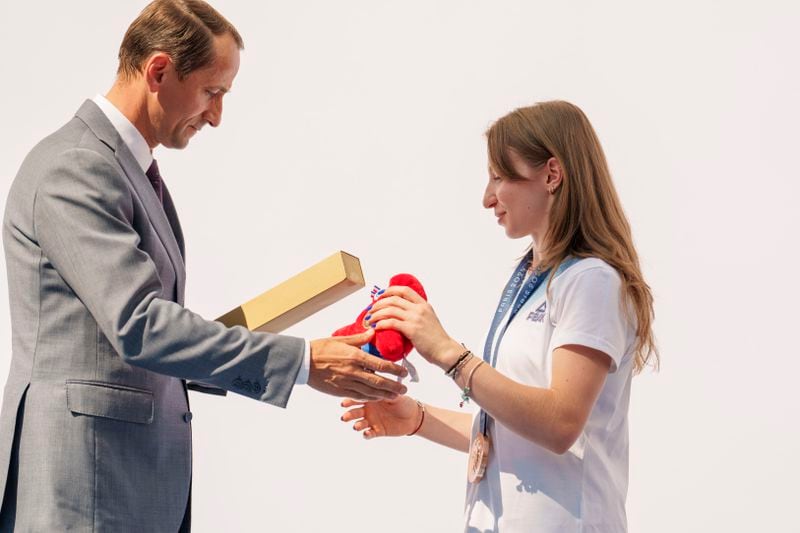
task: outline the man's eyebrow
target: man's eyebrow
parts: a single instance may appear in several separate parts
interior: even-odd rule
[[[223,94],[231,92],[231,88],[227,88],[223,86],[212,86],[208,88],[210,89],[217,90],[223,93]]]

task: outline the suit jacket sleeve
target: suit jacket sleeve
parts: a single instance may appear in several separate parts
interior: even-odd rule
[[[139,248],[140,237],[131,223],[134,213],[132,193],[116,162],[91,149],[74,148],[64,152],[53,160],[38,186],[34,206],[34,233],[42,252],[91,313],[119,355],[128,363],[155,372],[185,379],[196,380],[279,406],[286,406],[302,361],[304,341],[295,337],[250,332],[241,327],[228,328],[219,323],[207,320],[174,302],[161,298],[162,288],[153,259]]]

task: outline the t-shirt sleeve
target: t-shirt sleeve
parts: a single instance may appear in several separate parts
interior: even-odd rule
[[[554,329],[551,345],[553,350],[564,345],[579,345],[598,350],[608,355],[612,360],[610,372],[615,372],[625,354],[629,327],[628,319],[621,304],[621,281],[617,273],[609,268],[594,267],[572,274],[567,270],[558,287],[554,287],[552,320]]]

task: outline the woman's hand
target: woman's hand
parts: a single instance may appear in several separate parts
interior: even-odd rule
[[[446,333],[431,305],[417,293],[408,287],[402,286],[390,286],[384,293],[382,297],[373,304],[367,321],[379,330],[393,329],[405,335],[413,344],[416,350],[428,361],[444,369],[449,368],[463,351],[463,347]]]
[[[394,436],[405,436],[418,428],[422,414],[422,410],[415,400],[408,396],[403,395],[391,400],[386,400],[364,403],[348,398],[341,402],[342,407],[349,408],[341,417],[341,421],[348,422],[354,420],[353,429],[357,431],[363,431],[364,438],[369,439],[377,437]]]

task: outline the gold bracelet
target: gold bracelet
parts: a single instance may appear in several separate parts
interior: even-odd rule
[[[423,424],[425,417],[425,409],[424,404],[417,400],[415,400],[421,411],[421,416],[420,421],[416,428],[410,433],[406,435],[408,436],[412,436],[416,434],[421,428]]]
[[[470,399],[471,387],[471,382],[474,374],[478,367],[479,367],[486,361],[480,360],[478,364],[474,366],[468,375],[464,388],[462,389],[461,400],[459,404],[460,409],[466,403],[468,403]]]

